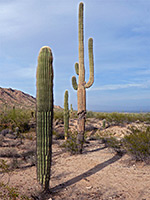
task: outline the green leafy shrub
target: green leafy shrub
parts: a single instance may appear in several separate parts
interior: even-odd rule
[[[1,173],[5,173],[9,172],[9,165],[6,163],[8,162],[2,159],[0,159],[0,171]]]
[[[114,137],[110,137],[108,138],[103,138],[103,142],[105,143],[106,147],[108,147],[114,150],[117,154],[122,155],[126,152],[125,151],[123,147],[123,141],[122,140],[118,140],[118,139]]]
[[[53,138],[57,139],[55,140],[60,140],[64,139],[64,133],[60,133],[53,130]]]
[[[140,122],[150,122],[150,113],[122,113],[114,112],[110,113],[98,112],[94,112],[95,119],[96,118],[101,120],[106,119],[106,121],[110,122],[123,123],[127,123],[139,121]]]
[[[87,111],[86,116],[86,118],[94,118],[95,116],[94,112],[90,111]]]
[[[64,120],[64,115],[63,110],[61,111],[54,111],[54,120],[61,119],[63,122]]]
[[[0,182],[0,189],[1,187],[0,195],[0,199],[7,200],[30,200],[32,199],[24,195],[19,194],[18,190],[16,189],[18,188],[8,186],[8,184],[4,184],[3,182]]]
[[[15,112],[14,109],[11,110],[6,111],[8,112],[2,113],[0,115],[0,131],[6,128],[11,128],[14,132],[15,130],[15,128],[18,127],[20,132],[24,132],[29,130],[29,124],[28,126],[31,116],[31,115],[30,111],[18,109],[15,109]]]
[[[124,144],[125,148],[130,155],[137,161],[142,161],[149,162],[150,160],[150,127],[147,127],[146,130],[140,130],[137,128],[133,127],[130,129],[131,133],[130,134],[124,137]]]
[[[74,133],[70,132],[69,133],[69,138],[63,143],[62,147],[63,147],[72,154],[76,154],[78,151],[77,144],[76,140],[77,142],[77,132],[72,132]]]

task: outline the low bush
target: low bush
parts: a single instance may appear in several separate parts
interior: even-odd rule
[[[2,159],[0,159],[0,173],[8,173],[9,171],[9,165],[6,163],[8,162]]]
[[[95,117],[95,113],[91,111],[87,111],[86,116],[86,118],[94,118]]]
[[[29,130],[29,124],[28,126],[31,116],[31,112],[26,110],[16,109],[12,109],[0,114],[0,131],[6,128],[10,128],[11,129],[14,131],[15,131],[15,128],[18,127],[20,132],[25,132]]]
[[[64,118],[63,120],[64,116],[63,111],[54,111],[54,120],[61,119],[63,122]]]
[[[109,113],[99,112],[95,112],[94,115],[97,119],[103,120],[104,119],[109,122],[124,123],[137,122],[135,121],[144,122],[150,122],[150,113],[121,113],[115,112]]]
[[[8,184],[4,184],[3,182],[0,182],[0,187],[1,189],[0,194],[0,198],[4,200],[30,200],[32,199],[24,195],[22,195],[19,193],[17,188],[8,186]]]
[[[117,154],[122,155],[126,152],[125,151],[123,147],[123,141],[121,139],[119,140],[114,137],[109,137],[107,138],[103,138],[103,142],[104,142],[106,147],[113,149]]]
[[[69,138],[63,143],[62,147],[64,148],[72,154],[76,154],[78,152],[77,145],[77,141],[76,143],[77,139],[77,132],[72,132],[74,133],[70,132],[69,133]]]
[[[132,127],[130,130],[130,134],[124,137],[124,146],[127,151],[136,161],[140,161],[149,162],[150,160],[150,127],[147,127],[146,130],[139,130],[138,128]]]

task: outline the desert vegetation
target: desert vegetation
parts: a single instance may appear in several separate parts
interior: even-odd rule
[[[39,52],[36,79],[36,107],[34,98],[32,98],[32,105],[16,109],[17,102],[10,110],[10,106],[1,107],[0,122],[0,189],[0,198],[6,200],[28,200],[32,199],[39,200],[82,199],[95,199],[104,200],[113,199],[118,200],[129,199],[150,199],[150,190],[146,186],[150,183],[149,179],[150,159],[150,113],[118,113],[116,112],[110,113],[86,111],[86,90],[93,85],[94,79],[93,38],[90,38],[88,43],[90,76],[86,83],[85,78],[84,53],[84,25],[83,21],[84,9],[84,5],[81,1],[79,5],[79,17],[78,21],[79,33],[79,63],[75,63],[75,70],[78,77],[78,84],[75,76],[72,77],[72,84],[74,89],[77,90],[78,106],[78,111],[72,109],[72,103],[69,111],[68,90],[65,91],[64,100],[64,109],[54,108],[53,80],[54,76],[53,69],[53,56],[51,48],[47,46],[42,47]],[[145,181],[140,186],[139,183],[143,180],[143,176]],[[11,97],[7,90],[7,96]],[[15,91],[8,89],[15,94]],[[132,180],[136,181],[133,184]]]
[[[95,148],[106,149],[110,155],[117,155],[121,158],[122,156],[127,161],[135,164],[138,163],[144,163],[144,166],[149,166],[150,158],[150,132],[149,113],[101,113],[89,111],[87,114],[87,119],[85,125],[85,140],[82,157],[89,155],[90,157],[90,152],[97,153],[101,158],[101,150],[96,150]],[[1,199],[33,199],[41,195],[41,189],[37,182],[34,181],[38,188],[33,187],[29,194],[26,189],[21,191],[13,182],[14,173],[18,174],[24,172],[24,170],[35,168],[36,164],[36,145],[35,122],[35,117],[32,116],[30,111],[24,112],[23,110],[15,111],[15,117],[13,114],[13,109],[7,112],[14,117],[10,122],[10,118],[6,118],[4,113],[1,114],[1,121],[3,125],[0,136],[0,173],[1,179],[0,183],[1,191]],[[69,119],[69,127],[68,132],[69,138],[65,141],[65,135],[63,117],[64,111],[61,109],[54,112],[57,117],[53,121],[53,144],[54,148],[52,157],[52,182],[54,178],[53,171],[56,165],[55,160],[55,156],[59,158],[61,154],[66,156],[71,159],[77,159],[76,154],[78,153],[77,144],[77,134],[76,130],[77,124],[77,117]],[[21,115],[27,125],[28,129],[24,129],[24,124],[15,124],[16,120],[21,119]],[[49,197],[56,199],[59,193],[59,189],[57,193],[49,194]],[[14,133],[17,125],[19,128],[19,134]],[[3,134],[6,129],[10,130],[4,134]],[[54,152],[57,148],[58,153]],[[105,127],[103,121],[105,118]],[[45,196],[41,198],[46,198]]]
[[[31,115],[31,110],[14,109],[9,109],[11,110],[6,110],[5,112],[1,112],[0,115],[0,131],[4,130],[2,129],[8,129],[6,128],[13,130],[11,131],[15,131],[16,126],[17,127],[19,128],[19,132],[24,132],[29,131],[29,122],[32,116]]]

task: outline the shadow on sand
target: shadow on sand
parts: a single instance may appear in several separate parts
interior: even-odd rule
[[[123,155],[124,154],[120,155],[117,154],[110,159],[104,162],[97,165],[93,168],[92,168],[85,172],[67,181],[52,188],[51,188],[49,192],[44,193],[40,195],[37,199],[42,200],[47,199],[53,196],[51,195],[55,193],[56,193],[80,181],[83,179],[84,179],[98,172],[109,165],[112,164],[120,159]]]
[[[52,193],[65,188],[74,184],[82,180],[83,179],[88,177],[98,172],[109,165],[119,160],[122,156],[121,156],[117,154],[110,159],[104,162],[97,165],[93,168],[87,171],[82,174],[80,174],[80,175],[73,178],[67,181],[52,188],[50,190]]]

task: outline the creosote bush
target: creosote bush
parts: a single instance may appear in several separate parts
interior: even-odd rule
[[[15,130],[15,128],[18,127],[20,132],[25,132],[29,130],[29,124],[28,126],[31,116],[31,115],[30,111],[27,110],[15,109],[15,113],[13,108],[12,110],[8,110],[4,112],[3,111],[0,115],[0,131],[6,128],[9,128],[13,130],[14,132]]]
[[[9,165],[6,163],[8,162],[2,159],[0,159],[0,173],[8,173],[9,171]]]
[[[141,122],[150,122],[150,113],[122,113],[114,112],[110,113],[98,112],[93,112],[94,117],[101,120],[106,119],[106,121],[110,122],[123,123],[129,123],[138,121]]]
[[[27,195],[22,195],[19,193],[17,188],[8,186],[8,184],[4,184],[3,182],[0,182],[0,189],[1,187],[0,195],[0,199],[7,200],[30,200],[32,199],[26,196]]]
[[[60,119],[60,120],[64,121],[64,115],[63,110],[61,111],[54,111],[54,120]]]
[[[106,147],[113,149],[117,154],[122,155],[125,153],[125,149],[123,147],[123,140],[118,140],[117,138],[113,137],[109,137],[107,138],[102,138],[103,142],[104,142]]]
[[[75,132],[71,133],[73,132],[69,132],[69,138],[63,143],[62,147],[63,147],[72,154],[74,154],[78,153],[77,142],[77,134],[79,133]]]
[[[106,147],[113,149],[114,151],[120,155],[122,155],[125,153],[129,154],[135,161],[141,161],[147,163],[145,164],[150,164],[150,127],[144,128],[144,126],[142,130],[137,128],[138,127],[132,127],[131,126],[130,131],[124,138],[118,140],[116,137],[108,136],[101,137],[102,141],[105,143]]]
[[[95,117],[95,113],[91,111],[87,111],[86,116],[86,118],[94,118]]]
[[[146,130],[140,130],[134,127],[132,127],[130,131],[132,132],[128,135],[124,137],[124,146],[127,152],[137,161],[143,161],[147,163],[150,163],[150,127],[147,127]]]

